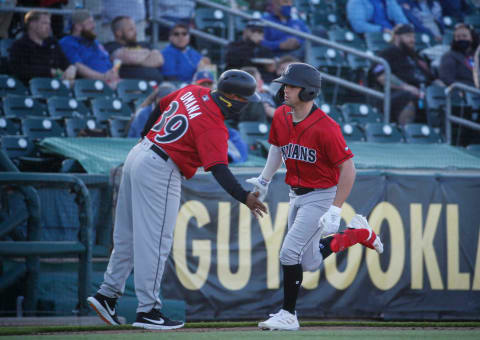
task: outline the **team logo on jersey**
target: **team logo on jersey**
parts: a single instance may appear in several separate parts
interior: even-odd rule
[[[347,146],[344,148],[346,152],[347,150],[348,152],[349,147]]]
[[[209,99],[208,95],[204,95],[203,94],[202,99],[204,102],[209,101]]]
[[[300,145],[291,143],[281,147],[282,156],[284,160],[293,159],[303,161],[309,163],[315,163],[317,159],[316,156],[316,150]]]

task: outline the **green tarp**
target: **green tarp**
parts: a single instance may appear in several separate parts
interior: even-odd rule
[[[408,144],[398,143],[392,144],[380,143],[354,142],[349,145],[355,155],[354,161],[357,168],[362,169],[436,169],[440,170],[457,169],[480,169],[480,158],[469,153],[460,148],[443,144]],[[88,173],[103,174],[109,174],[110,169],[123,163],[130,149],[134,146],[138,139],[118,138],[61,138],[53,137],[43,139],[40,145],[44,151],[58,154],[78,160]],[[247,162],[237,165],[243,167],[247,166],[262,167],[266,159],[251,156]]]

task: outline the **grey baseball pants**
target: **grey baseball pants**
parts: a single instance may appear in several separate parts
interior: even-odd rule
[[[288,231],[281,248],[280,255],[280,261],[282,265],[291,265],[302,264],[303,271],[314,271],[320,268],[323,258],[319,249],[319,243],[321,236],[321,229],[318,224],[320,218],[329,208],[332,204],[338,187],[334,186],[326,189],[318,189],[304,195],[298,196],[290,191],[290,197],[288,219]]]
[[[123,294],[127,278],[134,268],[134,280],[136,295],[139,301],[137,312],[148,312],[153,308],[160,309],[162,305],[159,295],[161,281],[166,261],[170,253],[173,241],[173,233],[179,208],[181,189],[181,175],[176,165],[169,159],[165,161],[150,149],[151,142],[145,139],[129,152],[123,170],[117,201],[113,239],[114,247],[99,293],[109,297],[118,297]]]

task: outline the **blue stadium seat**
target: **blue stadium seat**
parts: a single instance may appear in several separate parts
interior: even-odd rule
[[[361,103],[344,103],[341,107],[346,122],[355,122],[361,125],[368,123],[372,123],[381,122],[381,118],[380,114],[376,110],[376,109],[369,105]]]
[[[365,126],[365,131],[367,142],[388,143],[396,143],[403,142],[403,136],[398,128],[395,124],[373,123],[367,123]]]
[[[367,48],[370,52],[376,53],[379,51],[384,49],[390,46],[389,42],[391,38],[391,34],[387,33],[379,32],[367,32],[366,34],[365,32],[365,37]]]
[[[77,100],[90,100],[96,98],[110,98],[114,97],[114,93],[112,89],[104,82],[99,80],[87,79],[76,79],[73,90],[74,91],[74,95]]]
[[[408,124],[404,125],[402,129],[406,142],[409,143],[423,144],[432,143],[443,143],[441,136],[432,128],[425,124],[411,123],[413,124]]]
[[[53,96],[66,97],[70,97],[70,92],[69,90],[62,81],[54,78],[44,78],[38,77],[40,78],[32,78],[29,83],[30,91],[33,97],[36,98],[47,99]]]
[[[16,119],[4,117],[0,117],[0,135],[16,135],[20,134],[21,129],[20,128],[20,124],[18,120]]]
[[[366,140],[365,135],[362,129],[360,129],[357,123],[342,123],[341,126],[342,132],[344,137],[347,142],[364,141]]]
[[[31,117],[41,117],[46,116],[47,113],[46,106],[37,99],[30,97],[26,96],[14,95],[8,95],[3,101],[3,109],[5,116],[10,117],[22,118]]]
[[[91,101],[92,107],[93,116],[97,117],[97,122],[102,129],[108,129],[108,120],[112,117],[125,117],[130,118],[132,114],[132,111],[128,105],[123,103],[120,99],[115,98],[111,99],[97,98]]]
[[[109,119],[108,120],[108,131],[110,136],[119,138],[128,136],[127,135],[127,130],[129,123],[131,119],[127,117],[113,117]]]
[[[88,117],[84,118],[78,117],[73,117],[71,118],[65,118],[64,122],[65,128],[65,132],[67,137],[77,137],[82,130],[84,131],[89,130],[93,130],[97,129],[97,123],[95,117]]]
[[[261,143],[268,141],[269,131],[269,127],[266,123],[255,121],[242,121],[238,123],[238,130],[243,141],[248,145],[249,149],[249,153],[259,156],[265,156],[265,150]]]
[[[60,118],[75,117],[83,117],[91,115],[90,111],[83,102],[75,99],[76,98],[62,97],[52,97],[48,99],[47,103],[49,115],[52,117]]]
[[[336,106],[334,106],[325,103],[320,106],[321,110],[325,112],[327,114],[339,124],[344,122],[344,118],[342,113],[340,109]]]
[[[1,76],[0,74],[0,98],[2,98],[10,94],[17,95],[26,95],[29,93],[28,92],[27,88],[23,85],[21,81],[12,76],[2,74]]]
[[[24,118],[21,123],[22,129],[23,134],[33,140],[46,138],[47,137],[61,137],[65,136],[64,130],[56,120],[49,118]]]
[[[130,103],[137,99],[147,97],[154,90],[152,86],[148,82],[144,80],[130,79],[125,79],[120,81],[116,89],[117,97],[121,99],[124,103]]]

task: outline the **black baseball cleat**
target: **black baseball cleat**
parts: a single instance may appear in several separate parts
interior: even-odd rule
[[[88,297],[87,301],[92,309],[98,314],[103,321],[110,325],[120,325],[116,311],[116,306],[117,298],[110,298],[103,295],[97,292],[93,297]]]
[[[147,329],[158,330],[164,330],[175,329],[183,327],[184,323],[180,321],[172,320],[165,316],[157,309],[153,309],[147,313],[141,312],[137,313],[136,321],[131,326]]]

